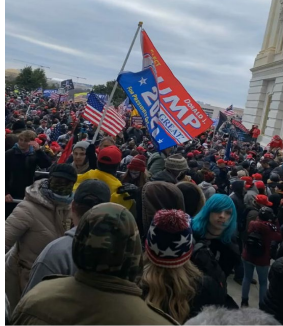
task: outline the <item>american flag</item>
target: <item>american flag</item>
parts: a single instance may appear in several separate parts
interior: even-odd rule
[[[124,115],[128,110],[131,111],[132,109],[132,104],[131,106],[128,96],[118,107],[118,113],[122,115]]]
[[[50,97],[55,101],[58,101],[60,95],[56,93],[52,93]],[[67,101],[68,99],[68,94],[64,94],[66,95],[61,95],[60,100],[60,102]]]
[[[226,109],[223,113],[227,116],[232,116],[237,114],[235,113],[237,112],[233,111],[233,105],[232,104],[227,108]]]
[[[61,126],[60,122],[58,123],[57,124],[51,132],[50,136],[50,140],[53,141],[57,141],[59,137],[61,134]]]
[[[43,93],[42,88],[38,88],[38,89],[32,92],[31,91],[31,96],[37,96],[42,94]]]
[[[107,111],[105,118],[102,123],[101,130],[102,130],[111,136],[115,136],[122,131],[125,126],[125,122],[119,113],[116,112],[115,108],[110,106]],[[90,93],[84,112],[82,116],[93,124],[98,126],[103,114],[104,104],[100,100],[94,93]]]

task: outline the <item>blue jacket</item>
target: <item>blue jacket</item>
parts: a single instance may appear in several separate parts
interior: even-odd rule
[[[77,270],[72,257],[72,244],[74,235],[76,231],[76,227],[75,227],[64,233],[66,235],[53,241],[47,245],[38,257],[34,263],[31,270],[30,275],[29,281],[27,285],[22,294],[23,296],[34,287],[43,280],[44,277],[57,274],[68,275],[73,276]]]

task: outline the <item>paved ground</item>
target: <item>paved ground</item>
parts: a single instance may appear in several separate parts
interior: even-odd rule
[[[240,308],[241,300],[241,294],[242,286],[237,283],[233,280],[234,275],[230,275],[228,279],[228,293],[236,302],[239,306]],[[255,285],[251,284],[250,288],[249,299],[249,306],[254,308],[258,308],[259,296],[259,284]],[[254,275],[254,279],[258,280],[257,279],[257,274],[255,271]]]

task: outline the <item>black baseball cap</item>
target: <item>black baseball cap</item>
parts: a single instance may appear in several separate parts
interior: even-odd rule
[[[71,181],[75,183],[77,180],[77,175],[76,171],[72,165],[63,163],[65,164],[57,164],[52,167],[49,174],[49,178],[52,177],[57,177],[66,179]]]
[[[108,186],[105,182],[95,179],[88,179],[90,180],[86,180],[80,184],[75,193],[74,198],[74,202],[80,204],[86,205],[92,207],[98,204],[103,203],[110,202],[110,199],[111,195],[110,190]]]

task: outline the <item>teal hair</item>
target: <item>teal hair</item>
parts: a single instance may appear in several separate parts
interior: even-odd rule
[[[226,210],[232,209],[232,213],[226,227],[220,237],[220,240],[224,243],[230,243],[233,235],[237,227],[237,215],[235,206],[232,200],[229,196],[221,194],[215,194],[209,198],[201,210],[192,220],[192,227],[193,231],[196,235],[204,238],[207,232],[207,228],[209,221],[210,213],[215,212],[220,212]]]

